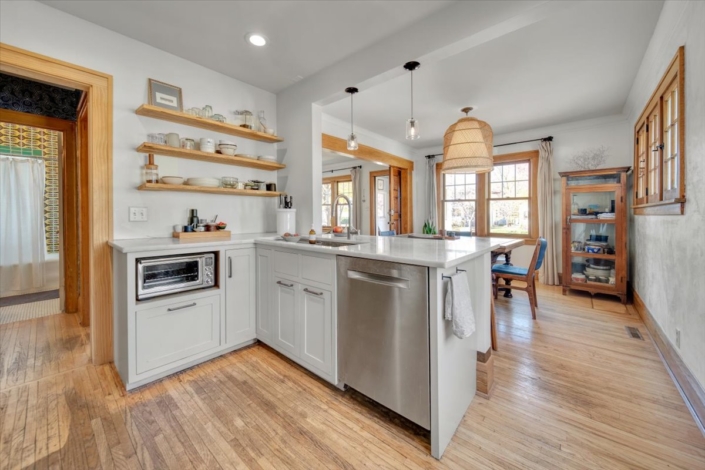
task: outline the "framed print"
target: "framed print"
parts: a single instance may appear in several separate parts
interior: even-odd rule
[[[152,105],[175,111],[183,112],[182,96],[182,92],[181,88],[158,81],[153,79],[149,79],[149,104]]]
[[[377,190],[384,190],[384,180],[381,179],[377,179]]]

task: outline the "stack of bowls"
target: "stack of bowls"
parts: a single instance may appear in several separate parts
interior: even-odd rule
[[[218,148],[222,154],[231,156],[235,155],[237,149],[237,145],[234,142],[221,140],[219,142]]]

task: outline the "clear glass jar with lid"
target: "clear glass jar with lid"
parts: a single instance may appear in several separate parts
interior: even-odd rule
[[[158,170],[158,166],[154,164],[146,164],[143,168],[143,183],[158,183],[159,179]]]

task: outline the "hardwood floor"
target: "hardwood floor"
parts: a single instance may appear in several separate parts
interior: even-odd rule
[[[61,468],[227,469],[232,468],[440,468],[547,469],[705,468],[705,442],[666,371],[640,319],[632,309],[608,298],[592,300],[581,295],[562,296],[559,289],[540,287],[538,320],[532,321],[526,295],[496,301],[500,350],[495,355],[496,386],[491,400],[476,397],[441,462],[432,459],[423,435],[387,421],[377,409],[322,382],[261,344],[222,357],[127,394],[123,390],[111,365],[96,367],[89,363],[87,334],[73,315],[60,315],[0,326],[0,469]],[[645,341],[628,338],[624,325],[639,327]]]

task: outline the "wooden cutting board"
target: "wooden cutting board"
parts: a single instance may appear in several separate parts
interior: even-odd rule
[[[172,234],[173,238],[176,238],[182,240],[203,240],[214,239],[231,238],[231,232],[226,230],[219,230],[214,232],[173,232]]]

